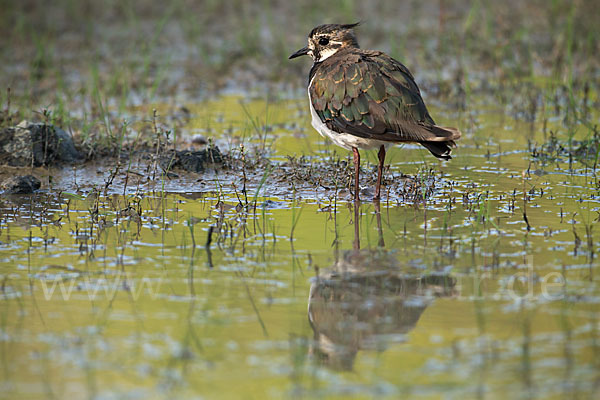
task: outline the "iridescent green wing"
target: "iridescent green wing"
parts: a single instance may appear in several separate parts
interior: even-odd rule
[[[329,58],[315,68],[309,91],[313,107],[323,122],[333,131],[349,133],[362,137],[390,141],[413,141],[428,140],[431,134],[427,128],[433,124],[421,97],[419,90],[411,74],[402,64],[380,52],[372,52],[355,49]]]

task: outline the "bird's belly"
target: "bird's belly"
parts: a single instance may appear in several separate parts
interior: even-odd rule
[[[391,144],[390,142],[373,139],[359,137],[348,133],[339,133],[331,130],[323,123],[313,107],[309,96],[309,103],[312,119],[311,123],[315,130],[319,132],[321,136],[328,138],[335,144],[348,150],[351,150],[352,148],[369,149],[379,148],[383,145],[387,149]]]

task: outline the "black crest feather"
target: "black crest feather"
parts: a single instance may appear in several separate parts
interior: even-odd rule
[[[350,24],[343,24],[342,23],[341,28],[346,29],[353,29],[355,27],[359,26],[361,23],[361,21],[357,21],[357,22]]]

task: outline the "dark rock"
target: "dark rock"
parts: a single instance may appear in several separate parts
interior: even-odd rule
[[[0,186],[4,194],[28,194],[32,193],[40,188],[41,184],[40,180],[35,177],[31,175],[26,175],[24,176],[14,176],[9,178],[2,182]]]
[[[26,120],[16,126],[0,130],[0,164],[15,166],[36,166],[49,165],[55,163],[71,163],[79,161],[82,157],[76,149],[74,145],[71,137],[68,133],[61,129],[50,125],[29,123]]]
[[[197,145],[204,145],[208,144],[208,140],[202,135],[200,134],[196,134],[198,135],[194,135],[191,140],[191,143]]]
[[[160,164],[163,170],[169,170],[175,168],[180,168],[186,171],[200,173],[204,172],[209,165],[222,166],[224,165],[224,158],[217,146],[197,151],[172,151],[163,156],[160,161]]]

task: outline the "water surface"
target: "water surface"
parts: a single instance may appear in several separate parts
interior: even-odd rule
[[[365,191],[362,204],[351,204],[349,191],[309,187],[288,190],[260,169],[264,182],[249,189],[247,198],[240,198],[240,177],[233,171],[210,171],[200,177],[204,183],[162,179],[124,191],[119,177],[107,193],[100,189],[112,171],[99,167],[97,180],[82,181],[66,193],[51,190],[31,196],[3,197],[0,203],[0,327],[1,391],[9,398],[279,398],[283,397],[330,398],[412,397],[419,398],[596,398],[600,380],[598,222],[600,189],[592,162],[561,158],[543,161],[533,156],[529,148],[546,140],[549,130],[562,128],[550,110],[532,122],[510,116],[491,106],[464,113],[431,107],[439,123],[462,128],[464,136],[452,162],[441,163],[411,144],[390,151],[388,179],[407,174],[419,181],[425,197],[401,198],[396,191],[374,205]],[[261,149],[276,166],[301,155],[318,170],[322,158],[350,159],[343,150],[335,149],[310,128],[305,98],[278,101],[246,100],[233,96],[194,105],[184,132],[211,137],[225,151]],[[363,175],[371,174],[376,154],[364,152]]]

